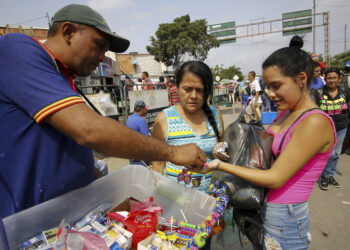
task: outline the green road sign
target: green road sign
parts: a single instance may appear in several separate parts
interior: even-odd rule
[[[236,35],[235,30],[236,29],[230,29],[232,30],[227,30],[215,32],[210,33],[210,35],[212,35],[216,37],[228,36],[235,35]]]
[[[209,25],[209,30],[212,31],[220,30],[225,29],[233,28],[235,27],[235,23],[234,21],[232,22],[223,23],[214,25]]]
[[[312,32],[312,27],[310,27],[308,28],[295,29],[291,30],[283,31],[283,36],[294,35],[302,34],[304,33],[308,33]]]
[[[283,22],[283,28],[287,28],[290,27],[303,25],[312,24],[312,18],[306,18],[304,19],[300,19],[289,21],[287,21]]]
[[[282,18],[283,20],[288,19],[301,18],[299,17],[311,16],[312,14],[312,10],[310,9],[306,10],[293,12],[285,13],[282,14]]]
[[[298,11],[294,12],[284,13],[282,15],[283,36],[293,35],[312,32],[312,11],[313,10],[309,9],[308,10]]]

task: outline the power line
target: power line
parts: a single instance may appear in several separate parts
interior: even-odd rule
[[[13,25],[19,25],[25,23],[34,21],[47,18],[46,16],[42,16],[44,17],[39,17],[28,20],[23,20],[25,21],[18,22],[14,24],[10,24]]]
[[[319,6],[334,7],[349,7],[350,5],[332,5],[322,4],[318,4]]]

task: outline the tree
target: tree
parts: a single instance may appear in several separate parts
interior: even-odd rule
[[[207,21],[204,19],[196,20],[191,23],[189,14],[175,19],[174,19],[173,23],[168,23],[160,24],[155,34],[156,37],[151,36],[151,45],[146,47],[147,51],[154,56],[156,61],[161,62],[168,66],[173,66],[175,73],[182,62],[186,59],[205,60],[207,57],[209,50],[214,47],[219,47],[219,41],[213,36],[207,34]]]
[[[345,65],[346,61],[350,60],[350,50],[347,51],[339,54],[338,54],[331,58],[331,66],[334,67],[338,67],[342,69],[346,66]]]
[[[220,65],[216,65],[214,69],[213,67],[211,70],[214,77],[219,76],[221,80],[222,79],[231,79],[236,75],[239,77],[238,81],[240,81],[244,80],[244,77],[242,73],[240,68],[235,66],[236,65],[231,66],[228,68],[223,68],[223,65],[219,66]]]

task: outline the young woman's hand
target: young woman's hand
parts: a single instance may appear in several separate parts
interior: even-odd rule
[[[219,168],[219,166],[222,162],[218,159],[214,159],[214,160],[206,164],[205,164],[203,169],[207,169],[208,171],[208,172],[216,170],[220,169]]]
[[[191,171],[199,173],[205,174],[209,172],[211,172],[215,170],[218,170],[219,166],[222,162],[220,160],[216,159],[213,160],[213,161],[204,164],[203,168],[199,169],[192,166],[187,166],[185,167]]]

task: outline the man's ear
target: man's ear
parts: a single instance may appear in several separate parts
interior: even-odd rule
[[[77,26],[70,22],[64,22],[61,27],[61,31],[63,38],[69,46],[71,43],[71,41],[73,36],[77,31]]]

